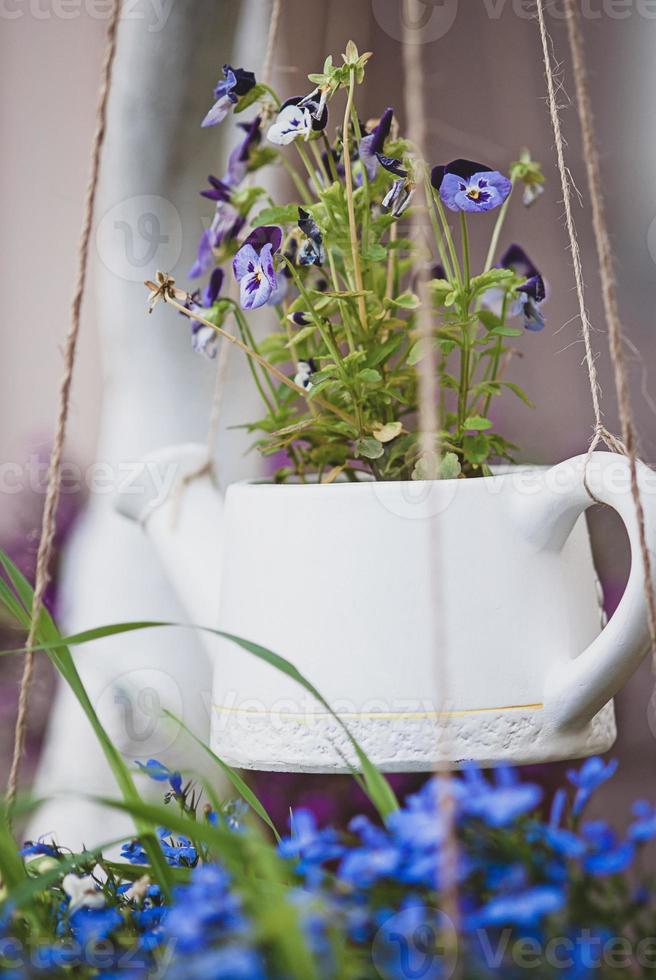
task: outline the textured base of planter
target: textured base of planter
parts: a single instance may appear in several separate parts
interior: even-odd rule
[[[530,764],[584,757],[608,751],[616,739],[614,705],[610,701],[586,727],[569,732],[554,732],[546,711],[540,706],[532,706],[460,712],[456,711],[437,717],[432,713],[391,713],[362,718],[355,715],[344,716],[344,722],[372,761],[385,773],[431,771],[439,765],[454,768],[469,760],[483,766],[499,763]],[[345,773],[357,764],[357,757],[341,726],[330,715],[317,713],[297,714],[279,712],[273,716],[259,711],[224,709],[214,705],[212,717],[212,749],[234,767],[258,770],[327,773]]]

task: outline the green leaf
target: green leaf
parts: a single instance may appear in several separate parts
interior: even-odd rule
[[[234,113],[240,113],[244,111],[256,102],[268,94],[265,86],[261,84],[256,84],[245,94],[240,97],[234,109]]]
[[[487,330],[491,331],[502,325],[502,322],[498,316],[489,310],[480,310],[478,313],[478,317],[480,321]]]
[[[492,427],[492,422],[488,419],[478,415],[476,416],[471,416],[466,419],[463,424],[463,428],[467,430],[476,430],[481,431],[486,430]]]
[[[535,408],[534,404],[520,386],[515,383],[507,381],[500,381],[499,384],[513,392],[518,397],[530,408]]]
[[[377,262],[384,261],[387,256],[387,252],[386,248],[379,244],[371,244],[367,250],[363,254],[363,258],[368,261]]]
[[[479,465],[480,463],[484,462],[489,454],[489,441],[487,435],[481,434],[479,435],[465,435],[463,442],[463,451],[465,456],[468,461],[475,465]]]
[[[384,451],[383,445],[376,439],[372,437],[364,437],[357,440],[354,447],[356,456],[371,459],[378,459],[383,455]]]
[[[439,473],[439,479],[453,479],[458,477],[461,472],[461,465],[458,456],[452,452],[447,452],[443,457],[440,464]]]
[[[410,310],[415,310],[419,308],[420,304],[420,299],[416,294],[409,292],[405,292],[394,298],[389,298],[384,301],[384,306],[387,308],[398,308]]]
[[[288,204],[288,205],[268,207],[261,211],[253,218],[251,223],[255,225],[271,225],[292,223],[296,224],[298,221],[298,206],[294,204]]]
[[[387,443],[393,440],[399,436],[403,429],[403,426],[401,422],[397,421],[384,424],[374,430],[373,435],[376,440],[382,443]]]
[[[509,337],[516,337],[524,335],[524,330],[510,327],[505,325],[501,325],[489,331],[491,336]]]
[[[305,340],[314,335],[317,329],[315,323],[304,327],[295,334],[293,335],[292,339],[285,344],[285,348],[292,348],[297,344],[301,343]]]
[[[357,375],[358,380],[362,381],[368,384],[375,384],[382,381],[382,376],[378,371],[372,368],[362,368]]]

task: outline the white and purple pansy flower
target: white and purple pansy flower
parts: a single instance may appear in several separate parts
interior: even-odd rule
[[[242,245],[233,259],[233,272],[240,286],[240,302],[243,309],[255,309],[275,301],[279,292],[279,285],[275,270],[273,256],[279,250],[282,239],[282,230],[276,226],[262,226],[255,229]]]
[[[489,211],[502,205],[512,191],[512,182],[508,177],[482,164],[458,158],[445,166],[434,166],[431,175],[431,184],[438,191],[443,202],[451,211],[462,211],[472,213]]]
[[[214,92],[215,103],[202,121],[202,127],[208,127],[220,123],[226,116],[234,104],[238,102],[239,97],[243,96],[255,86],[256,82],[254,73],[241,68],[234,68],[226,63],[223,67],[224,78],[217,83]]]
[[[359,152],[360,160],[370,181],[375,179],[379,163],[382,163],[381,157],[383,153],[385,143],[390,133],[393,116],[393,108],[388,107],[379,120],[367,134],[361,138],[359,145]]]
[[[322,131],[327,124],[328,114],[326,106],[314,99],[312,92],[309,96],[292,98],[283,103],[274,123],[270,126],[266,136],[268,140],[277,145],[287,145],[300,138],[307,141],[313,133]]]
[[[540,308],[547,295],[546,285],[542,276],[535,265],[521,246],[513,242],[501,257],[499,267],[513,271],[517,276],[525,278],[525,282],[516,288],[517,297],[508,303],[506,310],[507,317],[523,316],[525,328],[536,333],[544,328],[545,320]],[[483,305],[498,316],[502,314],[505,294],[502,289],[494,288],[487,291],[482,298]]]
[[[415,191],[415,186],[413,182],[407,179],[407,177],[403,177],[394,181],[382,202],[383,209],[390,211],[394,217],[400,217],[409,205],[412,197]]]
[[[224,280],[224,271],[220,268],[215,268],[206,287],[202,293],[196,291],[187,298],[186,308],[193,313],[202,314],[204,310],[210,309],[218,299]],[[212,360],[216,357],[218,346],[218,335],[214,329],[201,321],[192,319],[191,324],[192,346],[195,351],[203,354]],[[147,770],[149,775],[156,779],[151,770]]]
[[[304,266],[314,265],[322,266],[325,260],[325,251],[321,231],[309,212],[299,206],[298,211],[299,218],[298,226],[306,237],[298,253],[298,264]]]
[[[294,383],[308,392],[313,386],[312,377],[317,371],[317,366],[313,358],[297,362],[296,367],[296,373],[294,379]]]

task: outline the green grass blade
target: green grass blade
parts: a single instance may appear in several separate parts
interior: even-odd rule
[[[44,608],[40,613],[37,635],[37,649],[47,650],[53,663],[73,692],[88,719],[108,761],[118,785],[126,801],[139,801],[139,795],[129,770],[118,751],[104,729],[82,682],[69,649],[48,611]],[[144,848],[165,894],[170,895],[172,883],[168,865],[165,859],[156,835],[150,827],[141,825],[136,828],[142,837]],[[0,561],[27,614],[32,609],[33,591],[30,583],[4,552],[0,551]]]
[[[89,638],[98,639],[137,630],[164,627],[193,628],[228,640],[285,674],[304,688],[334,717],[347,736],[358,758],[364,779],[367,795],[384,820],[399,807],[398,801],[389,783],[383,774],[374,766],[345,723],[336,713],[314,685],[292,664],[281,656],[256,643],[223,631],[208,627],[185,624],[160,622],[136,622],[110,625],[62,638],[62,642],[69,646],[73,646],[88,642]],[[7,652],[16,653],[25,653],[24,648]]]
[[[192,732],[182,721],[169,711],[165,709],[164,714],[176,722],[185,733],[191,737],[196,744],[200,746],[203,750],[220,768],[226,777],[249,806],[271,830],[277,841],[281,840],[279,834],[270,816],[256,795],[239,773],[213,752],[214,751]]]

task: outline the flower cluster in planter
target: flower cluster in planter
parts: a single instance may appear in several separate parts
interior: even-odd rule
[[[545,282],[533,261],[516,243],[500,251],[501,233],[514,188],[522,187],[524,204],[531,205],[541,193],[544,177],[527,152],[504,173],[465,158],[431,166],[399,132],[393,108],[386,108],[376,120],[362,121],[354,99],[369,57],[349,42],[341,65],[327,58],[322,72],[310,76],[311,90],[282,103],[270,86],[257,82],[254,73],[227,65],[203,125],[210,127],[252,109],[253,119],[238,123],[241,133],[221,178],[210,176],[202,194],[216,205],[213,219],[202,235],[191,275],[206,284],[184,299],[195,348],[213,358],[221,331],[237,329],[263,403],[263,417],[247,425],[263,454],[284,454],[278,478],[358,479],[362,473],[384,480],[488,474],[492,461],[510,459],[515,448],[494,426],[489,414],[492,401],[507,391],[531,404],[522,389],[504,377],[515,339],[544,327]],[[423,354],[417,335],[418,292],[428,297],[433,317],[434,364],[440,395],[440,426],[434,459],[422,458],[416,426],[417,404],[416,366]],[[270,164],[288,173],[291,200],[280,205],[253,176]],[[491,221],[489,247],[482,268],[474,268],[469,243],[469,223]],[[411,241],[403,218],[410,206],[423,211],[430,241]],[[256,341],[252,324],[263,308],[272,311],[278,326],[264,340]],[[427,281],[426,290],[418,289],[417,270]]]
[[[121,861],[110,861],[97,852],[72,856],[47,839],[24,845],[30,888],[4,904],[0,958],[4,976],[168,977],[189,980],[232,980],[274,977],[319,978],[438,978],[451,976],[456,962],[463,980],[525,976],[580,978],[642,976],[656,965],[652,879],[639,869],[645,845],[656,838],[656,810],[649,802],[636,802],[628,832],[621,838],[603,821],[586,819],[586,807],[595,790],[614,775],[616,764],[592,758],[568,773],[569,788],[557,790],[546,819],[541,815],[541,788],[505,768],[488,777],[473,767],[448,781],[434,777],[383,821],[356,816],[345,831],[318,826],[312,812],[292,809],[289,835],[275,841],[264,836],[244,802],[202,804],[192,785],[154,759],[141,766],[150,777],[167,785],[166,806],[149,808],[168,822],[158,835],[176,884],[169,900],[138,839],[124,844]],[[447,793],[455,804],[456,863],[445,861],[449,838],[443,803]],[[447,916],[442,902],[448,874],[458,895]]]

